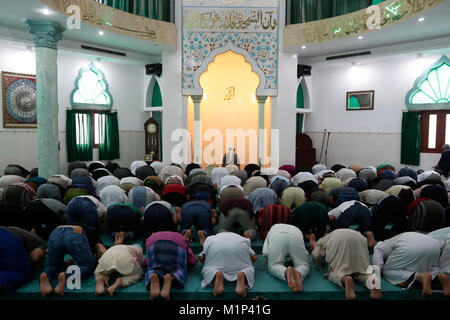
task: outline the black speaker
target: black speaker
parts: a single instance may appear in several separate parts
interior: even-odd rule
[[[311,74],[312,66],[307,65],[303,65],[299,64],[298,66],[297,64],[297,78],[300,78],[302,76],[310,76]]]
[[[145,65],[146,70],[146,74],[149,75],[156,75],[159,77],[161,76],[162,72],[162,64],[158,63],[156,64],[149,64]]]

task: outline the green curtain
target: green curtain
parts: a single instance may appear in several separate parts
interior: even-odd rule
[[[297,101],[296,108],[304,109],[304,99],[303,90],[301,84],[299,84],[297,91]]]
[[[170,21],[170,0],[132,0],[133,6],[133,12],[134,14],[146,17],[153,19],[164,21]]]
[[[103,3],[114,8],[127,12],[130,12],[130,4],[129,0],[105,0],[101,3]]]
[[[120,158],[120,149],[119,136],[118,121],[117,112],[112,113],[105,113],[105,126],[104,139],[103,143],[99,143],[99,160],[112,160]]]
[[[331,16],[338,16],[342,15],[367,8],[368,7],[372,4],[372,0],[332,0],[332,9]]]
[[[349,13],[369,7],[373,2],[373,0],[291,0],[291,7],[287,9],[290,10],[290,24],[302,23],[324,19]]]
[[[420,112],[404,112],[402,120],[401,145],[401,163],[404,164],[416,165],[416,166],[420,164],[420,157],[421,135],[421,129]]]
[[[68,162],[79,161],[89,161],[93,159],[92,125],[91,111],[66,110],[66,136],[67,152]],[[85,117],[81,116],[85,113]]]
[[[158,112],[154,111],[152,112],[152,116],[159,124],[159,133],[158,131],[159,137],[159,151],[158,158],[161,162],[162,160],[162,144],[163,146],[162,139],[162,112]]]
[[[317,20],[324,19],[330,17],[330,0],[291,0],[291,24],[307,22]]]
[[[162,105],[162,100],[161,91],[158,83],[156,80],[153,90],[152,97],[152,101],[151,106],[154,107],[161,107]]]
[[[303,120],[304,114],[298,113],[296,115],[296,134],[301,133],[302,133],[303,125]]]
[[[371,2],[372,5],[376,5],[386,0],[372,0],[372,4]]]

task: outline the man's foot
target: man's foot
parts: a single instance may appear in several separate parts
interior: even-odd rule
[[[120,278],[117,278],[113,285],[112,285],[107,289],[109,293],[110,296],[113,296],[115,291],[117,288],[118,287],[119,287],[122,282],[122,278],[118,277]]]
[[[156,299],[160,297],[160,285],[159,278],[157,274],[152,274],[150,278],[151,283],[150,286],[150,299],[152,300]]]
[[[286,269],[285,274],[285,275],[288,285],[288,286],[292,291],[296,292],[297,288],[296,277],[295,279],[294,269],[290,266]]]
[[[224,280],[222,271],[218,271],[215,276],[215,277],[214,296],[218,297],[224,293]]]
[[[64,295],[64,289],[66,282],[66,276],[65,272],[61,272],[58,276],[58,283],[54,290],[55,294],[62,296]]]
[[[242,297],[246,297],[245,283],[246,277],[245,279],[245,274],[242,272],[238,272],[237,277],[236,290],[235,290],[237,295]]]
[[[105,285],[103,276],[99,276],[97,280],[96,285],[95,295],[103,295],[105,292]]]
[[[247,231],[246,230],[243,234],[244,237],[249,239],[250,240],[251,240],[250,233]]]
[[[438,278],[442,286],[443,291],[443,295],[446,296],[450,296],[450,279],[446,274],[440,273],[439,275],[438,273]]]
[[[40,288],[41,294],[43,297],[47,297],[49,295],[53,292],[53,289],[48,278],[47,274],[43,273],[40,276]]]
[[[429,273],[418,273],[416,277],[416,280],[420,282],[422,285],[422,296],[426,297],[432,295],[432,287],[431,289],[432,275]]]
[[[198,233],[197,232],[200,241],[200,245],[204,246],[203,245],[206,239],[206,235],[204,231],[203,230],[199,230]]]
[[[294,269],[294,273],[296,281],[297,287],[296,293],[297,292],[301,292],[302,290],[302,280],[300,272]]]
[[[163,287],[161,291],[161,297],[164,299],[169,300],[170,298],[170,291],[173,280],[173,276],[170,274],[166,274],[164,277],[164,282]]]
[[[374,236],[373,232],[369,231],[368,232],[367,230],[366,235],[368,241],[368,245],[370,249],[371,248],[375,247],[376,243],[377,243],[374,237]]]
[[[120,245],[124,243],[125,235],[125,234],[122,230],[121,232],[117,232],[115,235],[115,245]]]
[[[355,300],[356,298],[355,292],[354,289],[354,282],[352,277],[350,276],[345,276],[344,279],[344,283],[346,294],[346,300]]]
[[[370,299],[372,299],[377,300],[382,299],[382,293],[381,289],[374,289],[370,290]]]
[[[310,246],[311,251],[314,250],[315,244],[316,244],[315,240],[315,236],[314,234],[310,234],[309,238]]]
[[[191,239],[192,235],[192,231],[189,229],[184,232],[184,236],[189,242]]]

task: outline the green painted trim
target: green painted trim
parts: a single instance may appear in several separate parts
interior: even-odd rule
[[[303,109],[305,108],[304,103],[304,97],[302,85],[303,78],[298,85],[297,92],[297,99],[296,108],[299,109]]]
[[[66,29],[58,23],[50,21],[32,20],[29,19],[24,22],[27,24],[27,30],[33,35],[34,43],[36,47],[45,47],[53,49],[57,49],[57,45],[59,41],[63,38],[63,33]]]
[[[160,87],[157,80],[155,78],[155,81],[152,92],[152,101],[151,106],[154,107],[163,107],[162,98]]]
[[[412,104],[411,101],[413,97],[417,92],[421,90],[420,87],[421,83],[426,80],[431,72],[436,69],[440,68],[444,64],[450,65],[450,59],[444,54],[440,59],[424,71],[422,73],[415,81],[412,89],[409,90],[405,98],[405,102],[407,109],[411,111],[418,110],[433,110],[446,109],[450,109],[450,103],[441,103],[419,104]]]
[[[113,98],[109,91],[109,86],[105,76],[103,72],[99,69],[91,62],[88,67],[82,67],[79,71],[76,79],[75,80],[75,87],[72,91],[70,95],[70,103],[73,109],[84,109],[107,110],[111,110],[113,106]],[[98,74],[100,74],[101,78],[105,85],[105,89],[104,92],[109,96],[110,102],[109,104],[99,104],[79,103],[75,103],[73,100],[74,95],[79,89],[78,84],[82,77],[84,72],[89,71],[87,70],[91,70]]]

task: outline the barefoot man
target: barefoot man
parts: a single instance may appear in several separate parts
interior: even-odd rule
[[[231,232],[223,232],[216,235],[205,238],[204,233],[199,233],[200,242],[203,246],[203,250],[199,255],[199,259],[204,265],[202,271],[203,277],[202,288],[204,288],[212,283],[215,277],[214,295],[219,296],[223,294],[224,290],[224,279],[228,281],[237,281],[236,286],[236,294],[242,297],[246,297],[246,288],[251,289],[254,283],[254,277],[255,269],[252,263],[257,260],[257,256],[251,247],[250,239]]]
[[[263,246],[263,255],[267,257],[268,261],[268,270],[273,276],[281,280],[287,281],[289,288],[294,292],[302,292],[302,279],[305,279],[309,272],[310,267],[308,261],[308,257],[309,255],[305,247],[302,232],[295,226],[284,224],[274,224],[268,233]],[[293,267],[286,267],[285,264],[287,256],[291,258],[294,265]]]
[[[137,282],[142,278],[144,273],[142,269],[143,257],[143,250],[139,245],[135,244],[136,245],[115,245],[107,250],[98,261],[98,265],[95,271],[96,285],[95,295],[101,295],[105,293],[105,285],[110,286],[106,289],[111,297],[118,287],[125,287],[133,284]]]
[[[310,239],[310,246],[312,250],[313,261],[320,271],[328,262],[329,268],[328,273],[323,276],[332,282],[344,288],[346,293],[346,300],[352,300],[356,299],[354,288],[354,279],[367,287],[370,291],[370,299],[381,299],[381,281],[378,266],[370,266],[367,239],[358,232],[350,229],[338,229],[321,238],[319,241],[315,242],[314,238]]]
[[[429,235],[416,232],[406,232],[384,241],[378,243],[374,249],[374,254],[372,258],[372,263],[379,266],[385,279],[391,283],[406,289],[416,285],[422,288],[422,296],[432,296],[432,285],[433,279],[438,279],[447,294],[449,290],[449,284],[447,276],[443,275],[439,275],[439,261],[441,249],[439,241]]]

